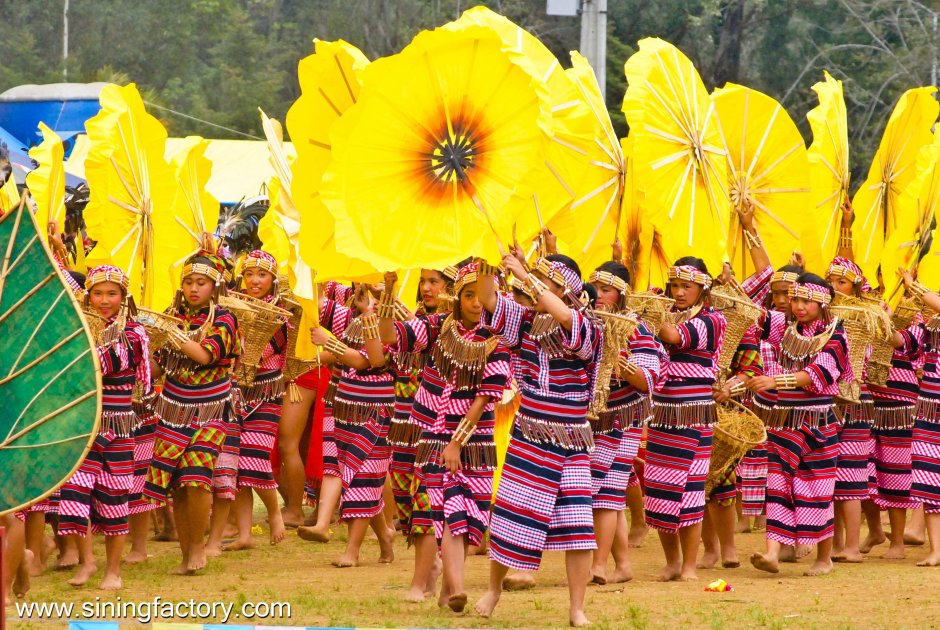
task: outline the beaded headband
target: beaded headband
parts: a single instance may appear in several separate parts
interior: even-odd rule
[[[468,285],[476,282],[478,278],[478,263],[470,263],[459,270],[459,271],[454,279],[454,296],[459,296],[462,289]]]
[[[795,283],[788,288],[788,296],[791,298],[800,298],[818,303],[824,306],[828,306],[831,302],[832,298],[828,287],[816,284],[808,283],[805,284]]]
[[[621,278],[607,271],[596,270],[590,275],[589,282],[594,283],[598,283],[610,286],[617,290],[622,294],[626,294],[629,288],[626,282]]]
[[[668,271],[668,279],[672,281],[676,279],[695,283],[701,286],[705,289],[709,289],[712,283],[712,278],[707,274],[690,265],[670,267]]]
[[[101,265],[90,270],[87,275],[85,281],[85,289],[89,290],[94,286],[100,283],[107,282],[112,282],[119,285],[126,294],[129,288],[129,278],[120,268],[110,265]]]
[[[771,284],[778,282],[794,283],[798,280],[799,274],[794,272],[786,271],[778,271],[773,274],[771,280]]]
[[[452,282],[455,282],[461,270],[456,266],[454,265],[450,265],[441,270],[441,272],[444,277]]]
[[[212,267],[204,263],[190,263],[183,266],[181,278],[185,278],[190,275],[198,274],[207,276],[216,284],[222,284],[224,278],[224,274],[214,267]]]
[[[570,291],[576,296],[580,295],[583,289],[583,283],[574,271],[565,265],[557,261],[551,261],[545,258],[539,258],[535,264],[534,269],[558,286]]]
[[[249,268],[257,268],[268,272],[276,276],[278,273],[278,264],[276,259],[270,254],[262,250],[254,250],[247,254],[243,262],[242,273]]]
[[[868,292],[871,288],[858,265],[852,261],[842,256],[837,256],[830,264],[827,271],[827,277],[835,276],[847,279],[855,285],[861,285],[861,290],[863,293]]]

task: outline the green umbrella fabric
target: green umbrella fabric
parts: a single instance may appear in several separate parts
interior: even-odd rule
[[[50,494],[69,478],[91,447],[97,434],[101,409],[101,377],[96,345],[80,313],[79,304],[59,273],[46,244],[45,231],[39,229],[31,212],[21,202],[20,207],[0,218],[0,394],[0,514],[26,507]]]

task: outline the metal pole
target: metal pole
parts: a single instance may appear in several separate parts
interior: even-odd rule
[[[63,77],[66,82],[68,79],[67,69],[68,55],[68,20],[69,0],[64,0],[63,9]]]
[[[607,20],[607,0],[582,0],[581,11],[581,39],[580,46],[581,52],[593,67],[602,96],[606,96],[606,42]]]

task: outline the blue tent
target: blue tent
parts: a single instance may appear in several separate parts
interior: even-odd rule
[[[42,85],[21,85],[0,93],[0,125],[27,147],[41,143],[41,135],[38,130],[38,122],[43,122],[57,133],[63,140],[66,156],[70,154],[75,134],[84,133],[84,122],[100,111],[99,94],[105,83],[59,83]]]

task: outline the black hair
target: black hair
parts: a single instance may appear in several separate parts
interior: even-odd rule
[[[801,284],[816,284],[825,287],[828,291],[831,299],[835,297],[835,291],[829,282],[818,275],[810,272],[802,272],[796,281]]]
[[[787,272],[792,273],[801,274],[805,272],[804,268],[796,265],[792,265],[788,264],[781,267],[776,272]]]
[[[707,275],[711,276],[704,261],[700,258],[689,256],[685,256],[675,261],[674,266],[690,266]]]
[[[68,275],[72,277],[80,286],[84,287],[85,282],[86,278],[86,275],[79,272],[74,271],[70,270],[67,270]]]
[[[623,280],[628,286],[630,283],[630,276],[628,268],[623,264],[617,261],[607,261],[597,267],[596,271],[609,273]]]
[[[592,309],[596,307],[596,303],[598,296],[598,292],[596,288],[592,284],[588,283],[584,283],[583,288],[584,292],[587,294],[589,302],[588,306]]]
[[[545,257],[548,261],[560,263],[572,270],[579,278],[582,274],[579,266],[575,260],[565,255],[556,253]]]

